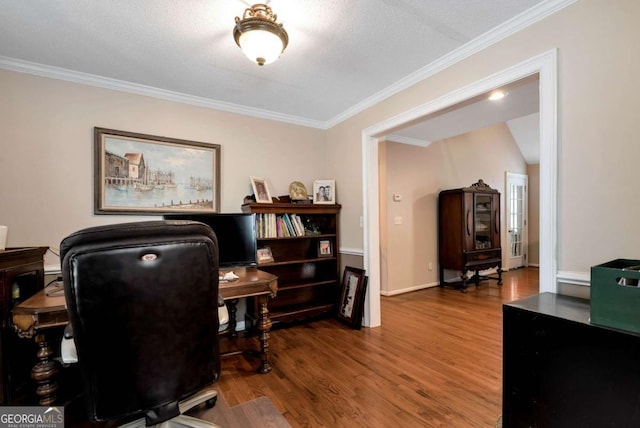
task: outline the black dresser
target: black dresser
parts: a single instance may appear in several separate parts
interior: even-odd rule
[[[503,427],[563,427],[640,427],[640,335],[589,324],[590,305],[588,300],[548,293],[543,293],[528,298],[503,305]]]

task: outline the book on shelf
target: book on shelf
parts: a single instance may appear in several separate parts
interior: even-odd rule
[[[288,214],[260,213],[256,215],[256,232],[258,238],[296,237],[302,237],[306,235],[305,227],[300,216],[293,214]]]

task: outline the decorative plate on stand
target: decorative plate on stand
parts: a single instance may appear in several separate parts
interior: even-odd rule
[[[303,201],[301,200],[308,201],[308,194],[306,188],[303,183],[297,181],[293,181],[289,186],[289,195],[292,201]]]

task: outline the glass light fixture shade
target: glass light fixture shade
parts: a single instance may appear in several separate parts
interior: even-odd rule
[[[240,46],[247,58],[261,66],[272,62],[276,60],[286,48],[288,44],[288,35],[281,24],[276,23],[277,15],[274,14],[269,6],[262,4],[256,4],[246,9],[242,19],[235,17],[236,24],[233,31],[235,41]]]
[[[262,65],[271,63],[278,59],[283,51],[283,44],[281,39],[276,35],[268,31],[262,30],[254,30],[243,33],[239,38],[239,44],[243,52],[248,59]]]

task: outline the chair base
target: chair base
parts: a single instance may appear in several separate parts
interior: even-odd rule
[[[203,389],[186,399],[178,403],[178,407],[181,414],[171,419],[154,426],[160,428],[179,428],[183,427],[202,428],[219,428],[217,424],[183,414],[187,411],[198,405],[205,403],[212,408],[217,398],[217,392],[212,385]],[[145,427],[145,418],[141,418],[120,426],[122,428],[137,428]]]

